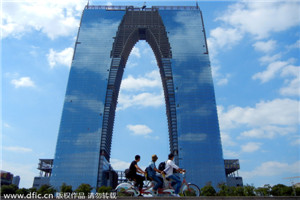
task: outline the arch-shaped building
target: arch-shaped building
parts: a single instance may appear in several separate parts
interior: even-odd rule
[[[94,187],[98,187],[105,184],[104,172],[109,168],[111,145],[115,113],[119,91],[124,69],[129,55],[135,43],[141,40],[146,40],[154,52],[159,68],[164,91],[168,123],[170,151],[176,155],[175,162],[187,170],[187,179],[201,187],[210,182],[215,186],[219,183],[225,182],[225,172],[213,84],[202,14],[198,6],[192,7],[155,7],[142,9],[129,6],[86,6],[83,12],[74,51],[58,137],[51,181],[52,186],[59,188],[64,182],[76,188],[82,183],[87,183]]]

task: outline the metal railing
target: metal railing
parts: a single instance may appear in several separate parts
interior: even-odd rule
[[[124,11],[128,10],[133,11],[147,11],[164,10],[197,10],[200,8],[197,6],[152,6],[151,8],[143,7],[125,6],[110,6],[92,5],[87,5],[86,4],[85,9],[102,9],[110,11]]]

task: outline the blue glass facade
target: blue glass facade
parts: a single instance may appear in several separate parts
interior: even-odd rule
[[[168,33],[168,37],[172,48],[172,69],[175,92],[176,108],[178,132],[179,158],[179,165],[188,171],[187,176],[187,180],[202,187],[210,181],[215,188],[218,184],[225,181],[225,175],[221,141],[219,127],[213,83],[209,58],[202,15],[199,10],[177,11],[164,10],[159,12],[162,18]]]
[[[113,7],[87,6],[83,12],[73,57],[59,131],[52,175],[50,182],[56,188],[66,183],[76,188],[82,183],[87,183],[94,187],[105,184],[104,172],[109,169],[110,150],[116,104],[124,68],[131,50],[138,40],[146,40],[152,48],[156,57],[160,70],[164,90],[169,130],[170,149],[176,156],[175,161],[183,168],[187,169],[187,179],[201,187],[210,182],[215,186],[219,183],[226,181],[214,91],[210,65],[201,11],[196,7],[168,7],[154,7],[143,10],[130,7]]]

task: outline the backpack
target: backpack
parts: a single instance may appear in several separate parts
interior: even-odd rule
[[[158,169],[161,171],[164,171],[166,167],[166,162],[161,162],[159,165]],[[174,169],[173,168],[173,173],[177,173],[178,172]]]
[[[150,171],[150,167],[146,167],[145,172],[146,172],[145,176],[147,180],[148,179],[150,174],[149,171]]]
[[[164,170],[166,166],[166,162],[161,162],[158,167],[159,170],[162,171]]]

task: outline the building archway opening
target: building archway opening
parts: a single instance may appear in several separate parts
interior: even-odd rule
[[[148,43],[140,38],[131,51],[125,67],[118,99],[118,103],[116,109],[111,152],[110,163],[115,171],[123,170],[128,168],[135,155],[141,155],[141,159],[139,166],[143,169],[150,163],[152,154],[156,154],[159,158],[157,162],[157,167],[160,162],[167,160],[167,156],[170,151],[168,126],[162,82],[158,65],[153,51]],[[141,36],[144,30],[139,30]]]

